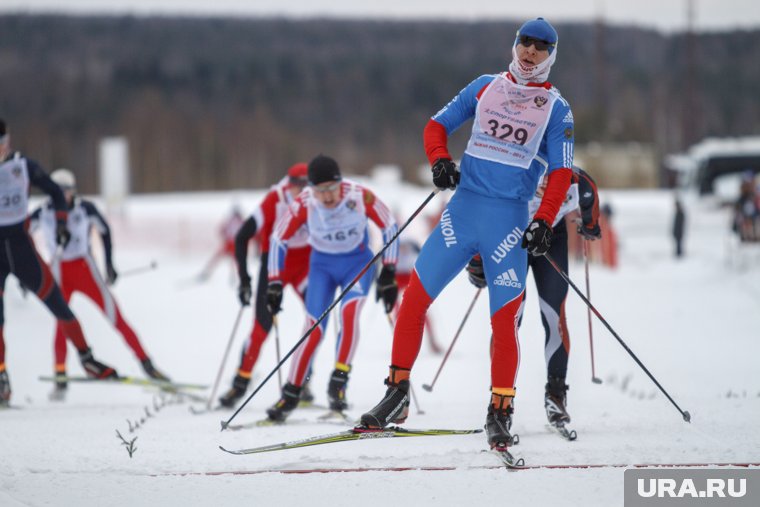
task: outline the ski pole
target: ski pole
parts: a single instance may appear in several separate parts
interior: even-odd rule
[[[231,347],[234,338],[245,307],[241,305],[236,318],[221,362],[217,376],[207,403],[207,409],[211,410],[211,406],[216,394],[221,378]]]
[[[591,311],[589,307],[587,307],[588,328],[590,345],[591,366],[592,372],[592,382],[596,384],[602,384],[602,380],[595,375],[595,361],[594,354],[592,322]],[[591,296],[590,295],[589,269],[588,248],[588,241],[582,238],[583,244],[583,249],[585,268],[586,298],[590,301]]]
[[[477,289],[474,297],[458,328],[452,341],[437,371],[431,384],[423,384],[423,389],[429,392],[432,392],[434,386],[443,368],[446,363],[451,352],[473,308],[482,290],[483,289]]]
[[[691,417],[688,411],[682,410],[679,406],[633,352],[606,321],[599,312],[583,294],[572,281],[569,277],[559,266],[547,252],[544,256],[547,260],[558,273],[574,290],[578,295],[596,316],[605,326],[621,345],[650,378],[660,390],[681,414],[685,422],[690,422]]]
[[[425,411],[421,409],[421,408],[419,403],[411,381],[409,382],[411,398],[412,402],[415,406],[416,411],[418,415],[424,415]],[[391,328],[392,335],[395,329],[393,320],[390,313],[386,313],[386,316]]]
[[[441,189],[435,188],[390,239],[360,271],[331,304],[319,317],[275,367],[261,382],[256,388],[229,418],[225,421],[221,421],[221,431],[225,430],[231,422],[270,379],[282,366],[299,347],[307,340],[310,335],[331,311],[345,296],[370,268],[382,255],[386,251],[402,232],[435,196]]]
[[[157,262],[154,260],[147,265],[123,271],[123,272],[119,273],[119,277],[129,276],[143,273],[157,268]]]
[[[278,323],[277,317],[275,314],[273,317],[273,324],[275,331],[276,358],[278,363],[279,363],[281,359],[280,340],[279,328]],[[280,392],[283,386],[282,381],[281,369],[278,369],[277,374],[278,372],[278,381]]]
[[[409,387],[410,385],[410,392],[412,401],[416,407],[416,411],[418,415],[424,415],[425,411],[421,409],[412,383],[410,382]]]

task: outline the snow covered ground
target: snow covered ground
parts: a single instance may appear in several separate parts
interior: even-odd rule
[[[51,372],[53,320],[37,300],[22,298],[14,278],[7,280],[5,296],[7,361],[16,409],[0,412],[0,505],[134,506],[139,505],[475,505],[606,506],[623,505],[623,468],[506,470],[487,468],[498,463],[481,435],[354,442],[249,456],[232,456],[217,449],[251,447],[338,431],[340,426],[317,423],[219,433],[219,421],[231,413],[189,414],[189,402],[169,404],[155,412],[156,392],[133,386],[74,384],[65,403],[47,401],[50,386],[36,379]],[[545,429],[543,335],[532,283],[520,339],[522,353],[514,429],[523,439],[515,449],[530,465],[760,462],[760,378],[757,374],[760,347],[760,252],[729,250],[727,235],[728,213],[707,202],[688,199],[687,259],[674,261],[669,234],[673,199],[667,192],[603,192],[615,210],[614,221],[621,239],[620,268],[614,271],[595,265],[591,267],[592,299],[598,309],[693,420],[687,423],[599,322],[594,327],[597,374],[605,383],[592,385],[585,305],[571,292],[567,305],[572,342],[569,405],[579,440],[568,443]],[[125,270],[157,260],[158,270],[121,279],[113,290],[128,321],[132,323],[157,366],[179,381],[212,384],[239,307],[228,264],[220,267],[206,284],[189,284],[217,246],[215,224],[222,219],[234,199],[249,211],[263,193],[144,196],[132,198],[121,215],[113,215],[117,269]],[[425,343],[412,378],[425,415],[411,414],[408,428],[477,428],[483,425],[488,397],[488,311],[485,298],[481,298],[432,394],[420,388],[431,381],[441,361]],[[348,391],[354,417],[380,400],[390,355],[391,332],[378,304],[366,304],[362,318],[363,333]],[[141,376],[140,366],[90,301],[74,298],[73,306],[97,355],[124,374]],[[447,347],[475,291],[460,275],[433,306],[431,312],[438,340]],[[376,191],[405,217],[422,201],[429,190],[376,183]],[[300,337],[303,312],[294,294],[287,294],[280,326],[284,351]],[[248,473],[263,470],[454,466],[454,471],[399,471],[296,474]],[[336,340],[330,332],[316,359],[313,389],[323,403]],[[256,421],[277,397],[276,377],[251,402],[235,422]],[[226,389],[237,365],[237,355],[251,326],[251,310],[246,308],[221,385]],[[272,340],[266,344],[256,372],[261,380],[274,365],[275,349]],[[115,432],[138,440],[131,460]],[[571,264],[570,276],[583,288],[583,264]],[[291,418],[316,422],[319,411],[300,411]],[[423,219],[408,228],[411,236],[423,237]],[[72,349],[69,360],[70,374],[82,373]],[[128,426],[143,417],[147,421],[132,434]],[[440,195],[429,210],[439,210]]]

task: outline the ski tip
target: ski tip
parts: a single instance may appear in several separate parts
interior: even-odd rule
[[[427,384],[423,384],[422,386],[423,390],[427,391],[428,392],[432,392],[432,386],[431,386]]]
[[[688,411],[684,411],[683,414],[683,418],[685,422],[690,423],[691,421],[691,416],[689,412]]]

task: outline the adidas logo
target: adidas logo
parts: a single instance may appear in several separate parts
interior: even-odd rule
[[[514,269],[510,269],[497,277],[494,281],[494,285],[504,286],[518,288],[522,288],[522,285],[519,281]]]
[[[569,110],[563,120],[564,123],[573,123],[574,121],[573,115],[571,110]]]

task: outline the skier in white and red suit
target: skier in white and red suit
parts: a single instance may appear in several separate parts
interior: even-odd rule
[[[75,292],[82,293],[97,305],[120,334],[133,352],[148,376],[158,380],[170,380],[156,368],[145,351],[136,333],[124,318],[113,296],[107,286],[115,283],[118,275],[113,265],[110,227],[93,203],[76,195],[76,178],[69,169],[58,169],[51,174],[51,179],[63,190],[68,211],[67,226],[71,234],[71,239],[61,253],[53,258],[52,267],[53,273],[61,288],[65,300],[68,304]],[[30,231],[41,230],[51,252],[56,250],[56,212],[54,202],[50,200],[30,214]],[[55,363],[56,389],[66,389],[66,363],[67,349],[64,329],[59,323],[56,327],[54,343]],[[101,276],[91,252],[90,232],[94,227],[100,235],[104,249],[106,277]]]
[[[235,238],[235,255],[240,281],[238,292],[239,300],[243,306],[250,305],[252,296],[251,278],[247,269],[248,245],[253,236],[260,238],[260,266],[255,303],[254,322],[249,338],[246,342],[240,365],[231,387],[219,400],[224,407],[233,407],[246,391],[261,349],[269,334],[273,325],[273,317],[267,306],[266,294],[268,283],[268,259],[270,247],[270,239],[275,223],[288,213],[288,208],[307,185],[307,163],[296,163],[288,169],[287,176],[271,188],[258,207],[239,228]],[[289,240],[289,252],[280,278],[286,284],[290,284],[303,301],[305,294],[311,248],[308,242],[308,233],[305,226],[297,230]]]
[[[269,283],[267,298],[270,310],[276,313],[281,310],[283,279],[282,269],[289,252],[289,240],[303,225],[307,224],[312,252],[310,257],[306,306],[310,327],[323,314],[332,302],[339,287],[343,290],[358,276],[362,275],[344,297],[340,305],[341,329],[337,339],[335,368],[328,383],[328,400],[331,411],[344,411],[347,407],[345,394],[353,357],[358,343],[360,313],[373,281],[374,266],[369,266],[363,274],[362,270],[372,261],[373,254],[368,245],[368,220],[373,221],[382,231],[384,244],[388,244],[399,229],[389,209],[370,190],[355,182],[342,178],[338,164],[332,158],[320,155],[310,162],[308,168],[309,186],[298,197],[287,215],[276,226],[271,239],[269,263]],[[283,421],[297,407],[302,387],[308,375],[315,352],[324,335],[328,319],[324,318],[295,352],[288,382],[283,388],[281,399],[266,412],[271,421]],[[384,251],[383,262],[376,288],[376,300],[382,299],[386,313],[392,312],[398,293],[395,276],[398,248],[398,241],[393,241]]]
[[[222,239],[222,245],[214,254],[197,278],[199,282],[207,281],[219,261],[226,257],[234,258],[235,254],[235,241],[236,235],[243,223],[243,217],[241,211],[237,206],[233,206],[230,216],[223,222],[219,228],[219,233]]]

